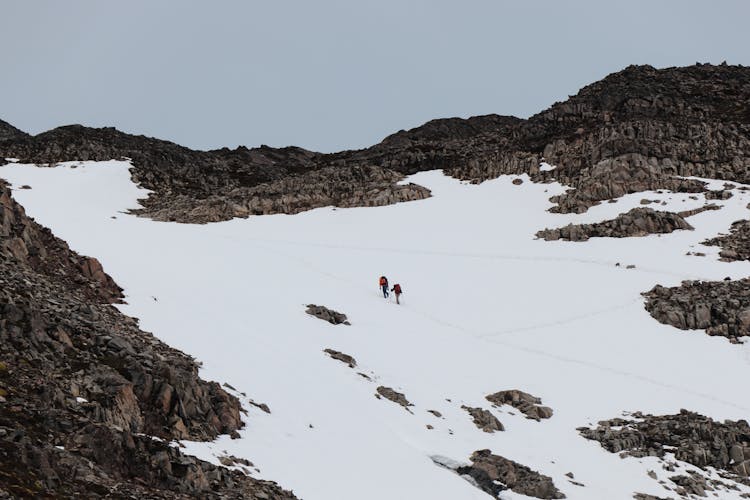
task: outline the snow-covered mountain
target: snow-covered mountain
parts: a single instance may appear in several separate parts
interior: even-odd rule
[[[0,178],[0,224],[0,496],[105,496],[171,498],[439,499],[490,498],[654,499],[708,496],[750,498],[750,343],[750,69],[739,66],[698,65],[684,68],[628,67],[527,119],[496,115],[438,120],[392,135],[370,148],[327,155],[292,147],[202,151],[115,130],[70,126],[31,136],[0,120]],[[398,304],[379,289],[381,275],[404,289]]]

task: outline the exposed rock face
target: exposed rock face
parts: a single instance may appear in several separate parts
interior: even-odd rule
[[[492,433],[498,431],[505,431],[504,427],[500,421],[489,411],[478,407],[470,407],[463,405],[461,408],[468,412],[471,416],[475,425],[481,430],[488,433]]]
[[[527,418],[537,420],[550,418],[553,414],[553,410],[546,406],[541,406],[542,400],[532,395],[519,390],[505,390],[486,396],[486,399],[494,405],[499,406],[506,404],[510,405],[522,412]]]
[[[312,304],[307,305],[306,313],[328,322],[335,325],[341,324],[350,325],[345,314],[329,309],[324,306],[320,306]]]
[[[190,195],[174,194],[169,196],[151,197],[144,201],[144,208],[132,211],[137,214],[143,214],[156,220],[201,223],[215,222],[232,218],[281,213],[293,214],[314,208],[328,206],[344,207],[367,206],[379,206],[427,198],[431,195],[428,189],[414,184],[396,185],[404,176],[390,170],[369,166],[346,168],[325,168],[281,179],[251,187],[238,187],[226,193],[216,194],[197,200]]]
[[[341,352],[328,348],[323,350],[327,354],[332,358],[340,361],[346,364],[351,368],[355,368],[357,363],[354,357]]]
[[[244,492],[245,498],[293,498],[273,484],[259,481],[186,456],[166,443],[148,438],[208,440],[222,433],[232,433],[241,427],[239,402],[216,384],[199,379],[197,362],[138,329],[136,319],[125,316],[109,303],[121,298],[121,291],[96,260],[75,254],[60,240],[26,216],[5,185],[0,185],[0,471],[0,496],[99,497],[112,491],[123,496],[158,498],[193,497],[219,497],[230,491]]]
[[[727,261],[750,260],[750,221],[744,220],[738,220],[732,224],[729,235],[715,237],[703,242],[704,245],[721,246],[720,256],[721,260]]]
[[[743,420],[720,423],[702,415],[682,409],[679,414],[659,416],[634,414],[632,419],[618,418],[600,422],[597,428],[578,428],[579,432],[586,438],[599,441],[604,448],[613,453],[623,452],[627,455],[636,457],[651,456],[663,457],[666,452],[674,453],[676,459],[686,462],[701,468],[712,467],[739,476],[740,480],[747,482],[745,478],[750,477],[750,426]]]
[[[679,215],[674,213],[654,210],[650,208],[634,208],[628,212],[619,215],[614,219],[592,224],[572,224],[558,229],[547,229],[537,232],[536,236],[549,241],[554,240],[585,241],[592,237],[621,237],[643,236],[661,233],[670,233],[676,230],[694,230],[692,226]]]
[[[0,157],[16,157],[28,162],[51,163],[67,160],[104,160],[131,157],[133,180],[153,191],[140,214],[163,220],[203,222],[268,213],[290,213],[333,204],[339,206],[370,206],[417,199],[430,195],[423,187],[396,185],[403,175],[439,168],[458,178],[479,182],[505,174],[528,174],[536,182],[556,179],[574,189],[554,199],[554,211],[579,213],[604,200],[644,190],[665,189],[683,192],[699,192],[705,189],[701,182],[679,178],[675,175],[721,178],[741,182],[750,181],[750,67],[699,65],[658,70],[648,66],[631,66],[585,88],[565,102],[558,103],[527,120],[495,115],[434,120],[409,131],[399,131],[371,148],[325,155],[291,147],[278,149],[266,147],[193,151],[166,141],[125,134],[112,128],[94,129],[74,125],[56,129],[31,137],[2,122],[0,126]],[[557,168],[540,170],[542,159]]]
[[[481,489],[495,498],[500,498],[499,494],[504,490],[509,489],[516,493],[542,499],[561,499],[567,497],[556,488],[551,478],[532,470],[525,466],[501,456],[492,454],[491,450],[480,450],[473,453],[471,457],[472,465],[459,467],[455,469],[458,474],[470,476]]]
[[[408,400],[403,393],[398,392],[389,387],[380,386],[375,390],[377,391],[376,398],[381,396],[387,399],[400,405],[409,411],[407,407],[413,406]]]
[[[750,278],[734,281],[703,282],[699,281],[683,281],[680,286],[668,288],[658,285],[643,294],[646,298],[645,307],[654,318],[660,322],[682,329],[706,329],[706,334],[722,336],[732,339],[750,334]]]

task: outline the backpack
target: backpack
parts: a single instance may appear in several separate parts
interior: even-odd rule
[[[395,284],[393,289],[396,294],[401,294],[402,292],[402,290],[400,284]]]

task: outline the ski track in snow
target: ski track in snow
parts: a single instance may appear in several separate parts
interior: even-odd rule
[[[123,213],[147,193],[130,182],[127,162],[70,162],[51,169],[17,164],[0,167],[0,177],[33,187],[13,194],[29,213],[81,253],[96,256],[128,295],[123,312],[140,318],[142,328],[203,361],[202,377],[232,384],[245,404],[249,397],[272,407],[270,416],[249,405],[241,440],[223,437],[211,443],[183,443],[187,451],[215,463],[223,452],[250,459],[260,470],[260,477],[277,481],[306,499],[393,498],[465,499],[489,497],[458,476],[432,463],[431,456],[440,455],[464,464],[473,450],[488,448],[552,477],[556,485],[571,499],[631,498],[635,491],[661,496],[671,495],[645,473],[662,470],[655,457],[623,459],[580,437],[575,428],[636,410],[659,414],[686,408],[720,419],[749,418],[750,401],[744,381],[750,371],[750,347],[657,323],[644,311],[642,293],[658,283],[670,287],[685,279],[735,279],[750,275],[750,264],[718,262],[718,248],[699,245],[747,214],[748,193],[736,190],[733,199],[715,202],[724,208],[689,218],[696,230],[642,238],[592,239],[586,242],[548,242],[533,239],[537,229],[609,219],[639,204],[641,198],[665,200],[667,205],[651,205],[654,209],[678,211],[701,207],[705,198],[678,193],[637,193],[579,214],[550,214],[548,198],[567,189],[557,184],[511,184],[511,175],[472,186],[433,172],[420,173],[408,180],[432,189],[431,199],[377,208],[319,209],[292,216],[267,216],[199,226],[155,222]],[[520,389],[541,397],[556,413],[546,422],[529,421],[509,406],[493,409],[483,396],[502,389]],[[462,404],[492,409],[507,431],[488,435],[474,427]],[[303,313],[306,302],[322,304],[348,314],[353,326],[335,327]],[[402,307],[383,300],[375,284],[382,273],[405,287]],[[382,384],[404,393],[414,405],[411,414],[392,402],[374,398],[375,386]],[[359,364],[354,371],[320,352],[328,346],[354,356]],[[570,470],[585,487],[573,486],[564,474]],[[702,258],[684,255],[698,249],[708,255]],[[425,412],[430,408],[442,412],[440,420]],[[739,492],[721,492],[722,498],[738,498]],[[526,498],[504,491],[501,498]]]

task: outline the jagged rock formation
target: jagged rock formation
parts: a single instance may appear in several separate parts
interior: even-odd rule
[[[614,219],[592,224],[570,224],[564,227],[553,229],[547,229],[537,232],[536,236],[547,241],[557,240],[580,241],[585,241],[592,237],[615,237],[620,238],[624,237],[645,236],[651,234],[659,234],[670,233],[676,230],[693,230],[694,228],[681,216],[672,212],[656,211],[650,208],[639,207],[619,215]]]
[[[207,440],[223,433],[235,433],[241,426],[239,402],[215,383],[200,380],[196,361],[139,330],[136,320],[120,313],[111,303],[121,298],[121,291],[96,260],[77,255],[64,243],[25,215],[5,184],[0,184],[0,472],[0,496],[23,497],[99,497],[106,494],[155,498],[219,497],[231,491],[246,498],[294,498],[274,484],[261,481],[188,457],[162,440],[181,439]]]
[[[674,453],[676,459],[702,468],[713,467],[731,474],[741,481],[750,484],[747,479],[750,475],[750,427],[745,420],[718,422],[697,413],[681,410],[679,414],[658,416],[635,413],[632,419],[617,418],[600,422],[597,428],[582,427],[577,430],[586,438],[599,441],[604,448],[611,452],[637,457],[650,456],[664,457],[665,453]]]
[[[542,406],[542,400],[539,398],[519,390],[506,390],[488,395],[485,398],[495,406],[500,406],[508,404],[522,412],[527,418],[539,421],[543,419],[551,418],[553,414],[553,409],[546,406]]]
[[[527,120],[497,115],[434,120],[414,129],[393,134],[371,148],[325,155],[291,147],[276,149],[265,147],[193,151],[166,141],[125,134],[110,128],[63,127],[31,137],[4,123],[0,128],[0,157],[15,157],[27,162],[52,163],[67,160],[132,158],[134,181],[153,191],[140,214],[166,220],[185,222],[207,222],[255,214],[294,212],[327,205],[350,206],[376,205],[423,198],[429,194],[423,187],[395,185],[404,175],[439,168],[459,178],[478,182],[505,174],[529,174],[534,181],[559,180],[573,189],[554,199],[556,212],[581,212],[602,201],[638,191],[662,189],[695,193],[705,190],[702,182],[674,177],[691,175],[750,182],[750,67],[699,65],[657,70],[649,66],[631,66],[585,88],[565,102],[558,103]],[[557,167],[552,170],[539,170],[542,159]]]
[[[733,281],[726,280],[717,282],[683,281],[680,286],[668,288],[658,285],[643,294],[646,298],[645,307],[654,318],[662,323],[671,325],[681,329],[706,329],[706,333],[713,336],[723,336],[733,340],[750,334],[750,278]]]
[[[328,322],[335,325],[341,324],[350,325],[345,314],[329,309],[324,306],[320,306],[312,304],[307,305],[306,313]]]
[[[523,465],[498,455],[493,455],[491,450],[476,450],[471,457],[472,465],[460,466],[455,469],[458,474],[471,477],[478,487],[495,498],[499,498],[502,491],[509,489],[516,493],[542,499],[561,499],[567,497],[558,490],[550,477],[539,473]]]
[[[472,418],[474,424],[481,430],[488,433],[492,433],[498,431],[505,431],[504,427],[500,421],[489,411],[478,407],[469,407],[462,404],[461,408],[468,412]]]
[[[342,352],[338,351],[328,348],[324,349],[324,351],[327,354],[332,358],[342,362],[346,364],[351,368],[355,368],[357,364],[355,358]]]
[[[721,247],[720,256],[721,260],[727,261],[750,260],[750,221],[746,220],[738,220],[732,224],[729,235],[719,236],[710,239],[703,242],[704,245],[717,246]]]
[[[408,411],[410,406],[414,406],[408,400],[404,394],[396,391],[389,387],[384,386],[380,386],[376,388],[376,397],[380,398],[381,396],[404,407]]]

